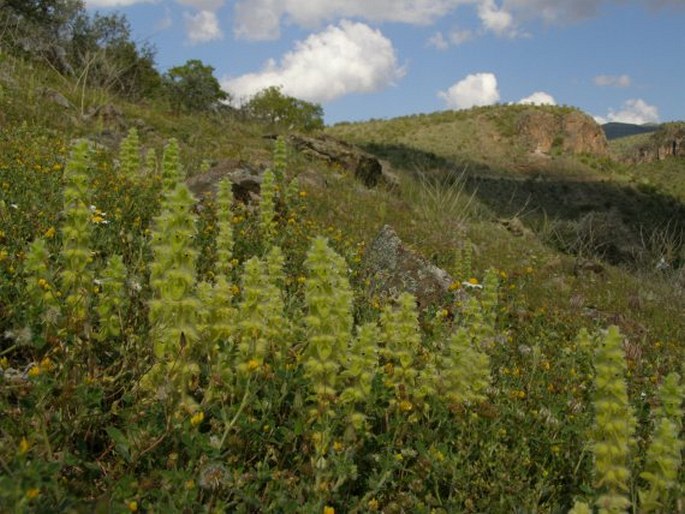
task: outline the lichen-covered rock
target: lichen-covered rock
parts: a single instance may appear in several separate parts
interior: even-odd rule
[[[453,280],[449,274],[431,263],[422,256],[408,248],[389,225],[385,225],[368,248],[363,264],[369,280],[369,294],[393,298],[404,292],[408,292],[414,295],[420,308],[440,302],[448,293]]]
[[[392,175],[388,174],[379,160],[354,146],[329,136],[320,136],[312,137],[293,134],[288,137],[288,142],[301,153],[315,160],[321,161],[329,165],[336,166],[352,174],[367,187],[374,187],[380,184],[394,186]]]
[[[207,194],[215,194],[219,183],[222,179],[227,178],[231,181],[233,193],[236,200],[244,203],[248,203],[259,196],[263,176],[266,166],[253,165],[241,160],[224,160],[215,164],[209,171],[192,177],[187,180],[186,184],[197,199]]]

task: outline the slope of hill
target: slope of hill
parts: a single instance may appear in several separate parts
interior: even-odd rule
[[[684,259],[682,237],[675,223],[635,236],[640,215],[657,226],[669,217],[682,216],[682,203],[663,195],[662,185],[630,184],[625,170],[611,161],[596,128],[574,109],[496,107],[334,127],[330,131],[390,161],[398,181],[370,188],[343,168],[274,141],[272,128],[223,113],[178,114],[153,103],[128,103],[102,91],[85,89],[33,64],[1,56],[0,67],[0,464],[0,511],[5,512],[494,512],[567,512],[579,499],[590,505],[607,492],[598,488],[592,442],[634,450],[616,463],[629,490],[652,491],[637,475],[643,469],[660,471],[649,459],[660,398],[672,399],[678,423],[678,376],[683,360],[685,294],[677,284]],[[388,252],[376,264],[403,256],[441,268],[450,280],[438,301],[417,308],[411,297],[373,288],[393,271],[391,266],[369,273],[370,251]],[[231,202],[231,186],[197,200],[186,189],[182,173],[216,181],[238,168],[258,185],[239,201]],[[673,485],[653,493],[670,513],[681,507],[685,469],[675,467]],[[625,399],[607,425],[596,411],[612,403],[595,391],[608,382],[612,395]],[[612,423],[636,427],[634,439],[618,440]],[[424,269],[395,281],[409,289]],[[377,239],[391,225],[402,241]]]
[[[625,137],[654,132],[659,129],[659,124],[651,124],[639,125],[627,123],[613,122],[602,124],[602,128],[608,140],[612,140]]]

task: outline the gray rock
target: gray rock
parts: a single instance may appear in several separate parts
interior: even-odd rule
[[[383,164],[373,156],[349,144],[331,137],[323,135],[314,137],[294,134],[287,137],[288,143],[310,159],[320,161],[332,166],[340,168],[352,174],[367,187],[371,188],[381,184],[393,186],[394,182],[391,174],[386,173]]]
[[[219,182],[226,177],[232,182],[232,188],[235,199],[244,203],[249,203],[259,196],[265,167],[258,167],[241,160],[221,160],[205,173],[193,176],[185,182],[197,199],[208,194],[215,194]]]
[[[414,295],[420,308],[442,301],[449,292],[453,279],[448,273],[434,265],[422,256],[407,247],[389,225],[385,225],[367,250],[364,260],[363,265],[369,279],[369,294],[387,297],[395,297],[403,292],[408,292]]]

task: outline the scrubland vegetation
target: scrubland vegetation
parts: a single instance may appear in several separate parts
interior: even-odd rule
[[[261,137],[277,128],[267,117],[175,106],[164,99],[142,104],[104,87],[72,87],[63,74],[21,57],[3,55],[0,64],[0,440],[0,512],[451,512],[685,512],[683,453],[683,383],[684,299],[675,274],[683,258],[677,231],[657,231],[642,260],[607,262],[600,219],[535,217],[535,205],[498,212],[499,189],[473,188],[459,160],[439,149],[397,144],[390,136],[378,153],[398,163],[399,187],[368,189],[343,172],[310,161],[284,144]],[[443,302],[419,309],[411,294],[389,297],[373,294],[364,262],[367,247],[384,223],[392,224],[404,241],[455,278]],[[236,202],[228,182],[220,182],[217,194],[195,199],[183,181],[224,157],[266,163],[259,203]],[[678,208],[667,169],[683,169],[676,160],[645,190],[616,165],[610,186],[633,187],[667,211]],[[127,128],[82,112],[115,101]],[[672,269],[656,270],[651,255],[670,247]],[[74,107],[56,106],[44,93],[46,87],[58,89]],[[505,228],[501,218],[524,220],[519,234]],[[373,150],[364,125],[351,138]],[[578,165],[604,174],[606,162]],[[597,263],[596,270],[578,266],[588,260]],[[623,190],[616,198],[635,198]]]

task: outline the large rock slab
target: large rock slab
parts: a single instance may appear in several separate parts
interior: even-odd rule
[[[354,146],[329,136],[322,135],[314,137],[292,134],[287,137],[287,142],[304,155],[314,160],[321,161],[330,166],[336,166],[352,174],[367,187],[374,187],[380,184],[393,185],[394,181],[390,175],[386,173],[382,164],[378,159]]]
[[[193,176],[186,180],[186,184],[197,199],[209,194],[215,194],[219,183],[222,179],[227,178],[231,181],[233,193],[236,200],[244,203],[248,203],[259,197],[263,176],[266,166],[253,164],[242,160],[229,160],[221,160],[205,173]]]
[[[395,297],[404,292],[408,292],[414,295],[420,308],[424,308],[432,304],[441,302],[449,292],[453,279],[449,274],[431,263],[424,257],[407,247],[401,240],[391,226],[385,225],[368,248],[364,258],[363,265],[369,279],[369,294],[385,297]]]

